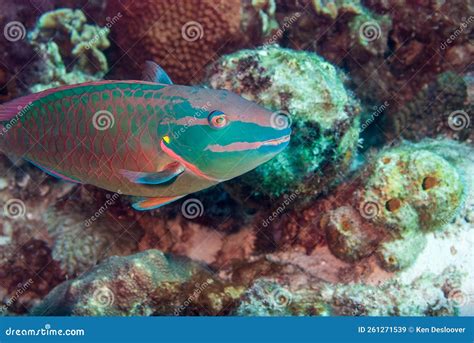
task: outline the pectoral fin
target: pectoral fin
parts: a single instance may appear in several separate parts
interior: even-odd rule
[[[132,182],[142,184],[156,185],[165,183],[169,181],[183,173],[185,169],[179,162],[174,162],[167,165],[162,171],[149,173],[147,172],[138,172],[126,170],[121,170],[121,174],[127,178]]]
[[[176,197],[168,197],[146,198],[142,198],[136,202],[132,204],[132,207],[136,210],[140,211],[151,210],[159,208],[183,197],[184,196],[178,196]]]

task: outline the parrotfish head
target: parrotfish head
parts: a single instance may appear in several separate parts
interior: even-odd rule
[[[230,179],[245,173],[266,162],[284,149],[289,143],[291,131],[289,114],[282,112],[272,112],[259,105],[228,91],[182,86],[168,86],[167,94],[173,99],[167,111],[167,116],[161,123],[159,127],[159,134],[161,141],[161,147],[166,153],[182,163],[192,172],[200,176],[211,180],[222,181]]]

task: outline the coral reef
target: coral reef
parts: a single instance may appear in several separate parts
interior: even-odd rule
[[[61,268],[69,277],[73,277],[86,271],[102,260],[110,256],[117,256],[128,255],[136,251],[142,231],[132,219],[119,213],[115,207],[119,207],[118,193],[107,194],[102,207],[96,210],[90,206],[83,206],[72,205],[68,202],[60,206],[54,207],[46,213],[46,220],[48,224],[48,233],[53,240],[52,249],[52,257],[60,263]],[[99,214],[108,210],[106,215]]]
[[[450,114],[443,112],[439,116],[436,110],[452,106],[462,95],[462,90],[458,93],[459,81],[448,75],[443,76],[439,73],[450,71],[462,74],[468,71],[472,58],[473,50],[469,40],[474,19],[474,8],[467,2],[461,0],[450,3],[444,2],[382,1],[345,1],[333,1],[278,1],[275,15],[281,25],[289,19],[299,14],[299,18],[286,27],[283,37],[279,41],[282,46],[296,49],[313,50],[331,62],[344,68],[351,77],[351,87],[358,96],[369,108],[373,106],[377,107],[386,101],[390,104],[387,112],[388,120],[395,122],[394,131],[385,126],[378,127],[392,139],[400,133],[405,133],[407,138],[424,137],[425,132],[432,138],[440,129],[439,125],[442,120],[442,127],[448,126],[444,118]],[[464,130],[460,132],[449,132],[449,137],[465,139],[469,132]],[[420,115],[426,128],[418,132]],[[460,106],[449,111],[462,110],[470,117],[471,113]],[[408,130],[403,130],[409,125]]]
[[[410,1],[400,1],[392,4],[387,3],[369,4],[375,11],[389,12],[393,22],[393,28],[390,37],[394,44],[393,48],[394,54],[390,58],[392,70],[412,71],[411,75],[417,70],[423,72],[438,73],[454,66],[458,67],[459,72],[470,63],[467,55],[463,56],[459,63],[455,63],[455,55],[459,55],[460,51],[454,52],[459,49],[471,51],[473,47],[469,47],[468,38],[472,29],[468,26],[473,21],[474,7],[466,1],[414,3]],[[417,11],[418,16],[413,16],[413,10]],[[427,30],[426,27],[434,27],[434,30]],[[439,53],[432,54],[433,50]],[[423,63],[427,66],[422,67]]]
[[[108,15],[123,14],[120,25],[115,25],[112,29],[113,36],[120,49],[125,50],[130,57],[125,63],[128,70],[132,69],[136,74],[146,60],[152,60],[161,65],[176,83],[180,84],[197,83],[204,74],[204,67],[221,55],[249,44],[248,40],[254,37],[257,41],[265,32],[271,30],[271,2],[261,1],[256,7],[247,0],[242,4],[238,1],[188,0],[175,3],[164,0],[148,0],[144,1],[131,1],[109,2]],[[263,24],[261,18],[266,18]]]
[[[51,5],[44,1],[44,6],[32,9],[29,2],[21,2],[13,0],[2,1],[0,15],[0,26],[2,30],[0,37],[0,101],[7,101],[18,96],[26,90],[25,81],[29,76],[25,67],[32,61],[36,59],[35,52],[26,39],[28,28],[34,26],[36,18],[32,13],[37,13],[46,9],[51,9]]]
[[[22,313],[50,293],[31,313],[50,315],[351,315],[456,315],[460,305],[454,293],[468,294],[464,287],[468,263],[458,265],[454,254],[450,260],[432,264],[438,268],[427,274],[425,261],[435,250],[443,251],[451,245],[472,232],[474,197],[471,187],[464,192],[466,207],[461,211],[451,205],[450,213],[440,212],[445,222],[431,218],[432,226],[426,228],[419,223],[415,226],[393,225],[388,209],[369,219],[359,204],[359,195],[378,184],[374,171],[392,176],[395,180],[387,181],[387,189],[395,189],[402,179],[425,180],[420,176],[432,166],[442,169],[441,181],[436,186],[442,188],[445,179],[452,187],[425,199],[423,210],[441,203],[445,195],[457,202],[456,191],[459,181],[455,182],[450,175],[453,171],[464,180],[463,188],[472,182],[471,148],[446,140],[407,144],[380,152],[369,164],[348,183],[341,184],[338,188],[303,211],[293,212],[287,217],[298,221],[297,227],[301,232],[289,242],[289,232],[279,232],[295,226],[291,221],[282,220],[271,224],[278,250],[270,254],[259,254],[259,241],[252,224],[235,232],[219,231],[183,217],[181,213],[163,212],[158,216],[140,215],[134,229],[128,226],[126,231],[109,227],[108,221],[129,219],[134,221],[118,200],[100,217],[93,221],[86,221],[101,210],[96,206],[108,198],[99,192],[75,186],[67,201],[59,199],[47,204],[54,211],[36,210],[28,196],[37,185],[37,178],[50,187],[49,194],[54,194],[67,185],[44,177],[34,169],[23,166],[31,175],[28,182],[18,177],[18,182],[28,189],[22,196],[27,208],[25,220],[13,222],[15,227],[8,229],[10,218],[6,218],[2,234],[15,234],[15,245],[44,255],[50,267],[40,274],[49,284],[41,283],[24,270],[21,274],[29,278],[20,280],[11,278],[15,273],[3,275],[1,286],[10,282],[10,288],[3,291],[7,313]],[[388,155],[395,161],[419,162],[419,153],[424,156],[410,176],[403,176],[404,166],[390,167],[385,162]],[[170,257],[152,249],[157,248],[212,265],[217,274],[190,260]],[[20,259],[3,259],[2,270],[17,268]],[[10,199],[12,179],[2,185],[2,199]],[[135,255],[106,258],[114,254],[132,255],[136,250],[146,250]],[[30,233],[36,233],[36,243],[27,243]],[[311,236],[320,237],[315,246],[309,246]],[[466,247],[456,246],[459,254],[464,254],[470,243]],[[111,247],[103,243],[108,240],[116,242]],[[45,261],[35,256],[38,266]],[[421,197],[413,192],[411,201]],[[4,255],[8,250],[4,246],[0,250]],[[463,152],[461,159],[455,151]],[[39,226],[43,227],[42,234],[37,230]],[[456,221],[450,219],[457,214]]]
[[[4,155],[0,155],[0,202],[1,206],[0,217],[0,298],[4,307],[11,313],[24,313],[39,299],[43,297],[56,285],[65,280],[65,274],[61,269],[59,263],[53,259],[50,243],[47,233],[47,224],[43,221],[42,214],[50,206],[70,190],[69,186],[55,184],[40,171],[27,165],[16,167],[11,164]]]
[[[333,211],[329,212],[327,217],[323,219],[327,221],[324,225],[326,229],[325,236],[329,247],[334,255],[346,261],[353,262],[370,255],[377,246],[381,238],[375,230],[365,230],[360,217],[354,208],[349,206],[341,206]]]
[[[286,287],[271,279],[257,279],[246,291],[242,297],[240,302],[235,310],[235,314],[239,316],[278,316],[301,315],[326,316],[332,314],[330,304],[324,301],[317,291],[304,289],[292,292]]]
[[[256,316],[309,315],[325,316],[332,315],[359,316],[363,315],[369,316],[444,315],[454,315],[458,313],[458,304],[447,296],[454,289],[459,286],[462,278],[461,274],[451,268],[444,271],[440,275],[426,274],[415,280],[410,284],[403,284],[396,280],[389,281],[379,286],[372,286],[358,283],[352,284],[333,284],[322,282],[313,283],[311,288],[298,288],[293,290],[290,286],[286,286],[274,281],[259,279],[246,291],[236,311],[236,315]]]
[[[443,112],[439,116],[436,110],[441,110],[443,106],[448,108],[459,100],[455,99],[462,96],[462,90],[455,96],[453,88],[461,87],[458,80],[454,80],[452,75],[439,75],[443,72],[450,71],[462,74],[467,71],[472,59],[472,44],[467,43],[472,32],[472,23],[474,19],[474,8],[466,1],[442,2],[427,2],[423,3],[407,1],[387,2],[368,1],[364,4],[374,11],[390,17],[392,22],[392,28],[389,33],[384,55],[355,63],[351,62],[352,52],[346,63],[353,80],[355,91],[360,98],[374,104],[379,104],[387,100],[390,104],[387,115],[390,121],[401,122],[402,126],[395,126],[395,132],[390,133],[390,128],[382,126],[390,137],[404,132],[408,138],[422,138],[425,131],[432,138],[440,129],[436,124],[446,128],[447,122],[440,123],[450,114]],[[449,137],[465,139],[466,131],[460,134],[447,131]],[[379,42],[381,38],[376,38],[371,44]],[[450,111],[464,109],[460,106]],[[412,107],[416,105],[416,110],[410,111]],[[420,116],[424,117],[420,126]],[[409,125],[408,131],[402,131]],[[427,100],[422,105],[423,98]],[[412,15],[416,12],[417,16]]]
[[[33,308],[32,314],[37,315],[218,315],[224,314],[269,316],[270,315],[414,315],[452,315],[458,312],[458,304],[449,297],[453,290],[457,289],[462,279],[461,273],[452,268],[444,270],[440,275],[426,274],[405,285],[395,278],[379,286],[360,284],[334,284],[313,280],[310,287],[287,281],[278,281],[273,278],[258,278],[249,285],[236,282],[226,282],[189,260],[171,258],[156,250],[148,251],[127,257],[112,257],[75,280],[67,281],[58,286],[39,304]]]
[[[129,315],[150,315],[154,312],[151,308],[152,299],[148,297],[161,285],[160,293],[162,295],[175,293],[181,283],[189,279],[193,272],[192,267],[167,258],[160,252],[150,250],[143,253],[126,257],[112,257],[105,263],[94,268],[77,279],[62,284],[51,292],[40,305],[33,309],[32,313],[39,315],[55,314],[60,315],[118,315],[122,313],[120,308],[125,308]]]
[[[398,316],[416,315],[425,316],[456,315],[459,310],[455,301],[448,296],[452,290],[457,288],[461,282],[462,277],[458,271],[452,269],[448,269],[439,275],[425,274],[407,285],[395,280],[390,281],[378,287],[356,284],[330,286],[323,291],[324,297],[330,297],[333,308],[334,314],[341,315]]]
[[[379,15],[362,6],[361,1],[313,1],[305,0],[296,2],[290,1],[282,1],[281,6],[277,7],[276,15],[281,25],[287,20],[300,13],[300,18],[288,27],[287,40],[283,39],[281,43],[295,49],[311,49],[319,53],[332,62],[340,64],[350,50],[351,56],[361,61],[369,57],[382,55],[386,48],[388,33],[391,28],[391,19],[386,15]]]
[[[414,263],[426,244],[426,233],[443,230],[456,216],[463,207],[467,194],[472,191],[467,187],[468,181],[465,176],[466,165],[461,166],[459,161],[446,160],[439,152],[442,148],[432,149],[441,146],[454,148],[450,141],[423,141],[420,145],[406,143],[398,147],[383,150],[348,182],[341,185],[326,198],[321,199],[300,213],[292,213],[285,219],[272,225],[272,233],[281,249],[299,246],[310,253],[325,241],[335,256],[347,262],[354,262],[375,254],[378,258],[382,267],[389,271],[406,269]],[[459,144],[457,150],[468,149]]]
[[[3,273],[0,277],[0,296],[6,305],[10,294],[31,278],[32,282],[22,294],[8,307],[11,312],[22,313],[28,310],[38,299],[46,294],[57,284],[67,278],[72,278],[89,269],[97,263],[112,255],[121,255],[135,252],[143,231],[133,223],[132,216],[126,215],[118,195],[104,193],[92,187],[82,187],[56,180],[29,164],[13,165],[2,154],[0,167],[2,171],[0,181],[0,203],[2,207],[0,214],[0,269]]]
[[[371,173],[359,197],[360,207],[363,215],[386,226],[391,232],[432,231],[442,228],[454,217],[463,201],[465,191],[464,182],[456,168],[440,156],[431,152],[407,145],[381,152],[374,163]],[[375,213],[368,213],[373,209]]]
[[[0,247],[0,296],[2,303],[0,306],[0,316],[7,313],[14,314],[19,314],[27,312],[32,305],[40,299],[47,295],[52,288],[61,282],[65,280],[65,275],[61,270],[58,263],[52,258],[51,250],[43,240],[32,237],[31,239],[24,241],[20,244],[13,242],[6,247],[3,243]],[[28,230],[33,233],[36,228],[29,226]],[[6,225],[2,225],[4,230]],[[24,240],[28,237],[22,237]]]
[[[387,119],[391,134],[393,138],[401,135],[407,139],[416,140],[426,137],[436,137],[441,135],[461,140],[473,139],[473,132],[470,128],[472,108],[472,101],[468,101],[467,86],[467,82],[460,76],[453,72],[449,71],[437,76],[436,80],[424,86],[414,99],[409,101]]]
[[[49,88],[67,84],[71,84],[101,79],[108,70],[108,63],[103,51],[109,47],[110,43],[107,38],[109,31],[108,27],[101,28],[94,25],[87,24],[87,18],[81,10],[61,9],[43,14],[39,19],[34,30],[29,35],[29,39],[32,45],[41,58],[41,63],[37,66],[39,78],[31,89],[33,93]]]
[[[275,46],[269,46],[254,50],[244,50],[223,57],[210,67],[207,77],[207,83],[213,88],[222,88],[230,90],[275,111],[275,125],[288,125],[278,122],[277,115],[279,111],[291,113],[293,135],[289,147],[270,161],[253,171],[226,184],[233,194],[247,205],[261,206],[262,202],[268,203],[295,192],[299,192],[298,201],[308,201],[319,193],[333,181],[337,169],[342,175],[350,163],[358,141],[358,104],[344,86],[343,82],[344,76],[334,67],[315,54],[282,49]]]
[[[197,264],[187,260],[171,258],[156,250],[149,251],[126,257],[112,257],[75,280],[67,281],[57,287],[38,305],[31,312],[36,315],[163,315],[216,314],[223,310],[238,298],[243,291],[240,287],[226,286]]]
[[[408,268],[415,262],[417,258],[426,246],[426,238],[421,232],[407,232],[409,233],[402,234],[400,238],[395,239],[380,243],[380,245],[377,249],[376,254],[383,268],[388,271],[396,271]]]
[[[311,315],[418,316],[472,315],[474,287],[474,183],[473,114],[474,87],[472,35],[474,7],[464,0],[443,1],[303,0],[182,1],[148,0],[95,1],[49,0],[23,2],[3,1],[0,7],[0,101],[57,86],[101,79],[139,79],[144,60],[159,62],[175,82],[231,90],[276,112],[274,125],[289,125],[278,120],[280,112],[290,113],[293,132],[289,147],[274,159],[242,177],[186,197],[155,211],[135,212],[124,195],[54,179],[31,165],[0,155],[0,315],[199,315],[282,316]],[[197,216],[189,216],[183,207],[188,200],[200,206]]]

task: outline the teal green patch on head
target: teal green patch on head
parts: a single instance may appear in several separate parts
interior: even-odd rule
[[[249,171],[272,158],[286,147],[289,141],[291,132],[289,121],[285,114],[272,112],[235,94],[226,91],[180,86],[170,86],[169,93],[170,102],[167,111],[167,115],[160,125],[159,133],[163,150],[187,165],[188,169],[202,176],[221,181],[233,178]]]

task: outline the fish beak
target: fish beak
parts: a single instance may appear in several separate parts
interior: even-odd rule
[[[262,146],[276,146],[284,144],[286,146],[290,140],[290,135],[287,135],[280,138],[274,139],[273,139],[262,142]]]

